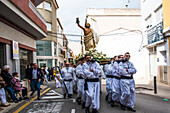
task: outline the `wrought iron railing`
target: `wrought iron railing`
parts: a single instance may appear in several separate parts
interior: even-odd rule
[[[148,30],[147,32],[148,44],[150,44],[160,41],[164,39],[163,34],[163,22],[160,22],[160,23]]]

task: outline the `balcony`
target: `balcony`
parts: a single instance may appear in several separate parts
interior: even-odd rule
[[[163,22],[160,22],[160,23],[148,30],[147,32],[148,44],[152,44],[160,41],[164,39],[163,34]]]
[[[34,7],[33,4],[30,3],[30,0],[0,0],[0,8],[1,6],[0,17],[1,21],[2,21],[7,24],[13,27],[13,28],[18,29],[27,35],[31,37],[36,40],[39,39],[41,39],[47,36],[46,35],[47,30],[46,25],[43,20],[39,13],[36,12]]]
[[[32,10],[41,20],[45,25],[46,23],[46,21],[45,20],[37,10],[36,8],[30,0],[29,1],[29,6]]]

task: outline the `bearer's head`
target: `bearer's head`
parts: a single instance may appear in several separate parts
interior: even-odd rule
[[[69,63],[67,61],[65,64],[65,67],[69,67]]]
[[[85,57],[87,62],[90,62],[91,60],[91,56],[88,54],[86,54]]]
[[[118,58],[118,60],[123,60],[121,59],[125,57],[123,55],[119,55]]]
[[[90,24],[88,23],[86,23],[85,26],[85,28],[90,28]]]
[[[115,56],[113,57],[114,61],[115,61],[119,60],[118,56]]]
[[[130,53],[128,52],[125,53],[125,59],[126,57],[128,62],[130,58]]]
[[[78,59],[78,64],[81,64],[82,66],[84,59],[84,57]]]

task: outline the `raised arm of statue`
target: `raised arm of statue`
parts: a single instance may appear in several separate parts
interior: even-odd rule
[[[85,30],[85,28],[83,27],[78,23],[77,24],[84,32]]]

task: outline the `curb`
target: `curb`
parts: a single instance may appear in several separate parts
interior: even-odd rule
[[[163,98],[170,100],[170,98],[164,97],[157,94],[151,94],[138,91],[135,91],[136,95],[137,94],[150,95],[151,96]]]

